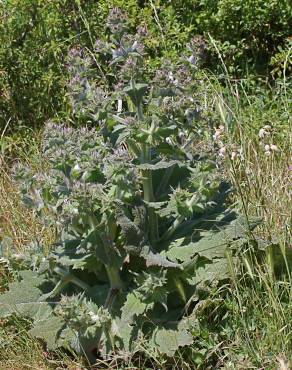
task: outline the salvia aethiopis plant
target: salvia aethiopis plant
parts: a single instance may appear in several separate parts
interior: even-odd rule
[[[113,9],[108,20],[109,40],[98,40],[94,54],[85,56],[85,50],[75,49],[70,52],[70,70],[74,75],[68,87],[74,111],[82,112],[90,122],[90,127],[75,128],[49,123],[45,127],[42,144],[45,168],[40,174],[19,166],[15,168],[15,177],[21,180],[20,189],[24,202],[57,229],[57,238],[48,255],[44,255],[37,246],[21,259],[18,278],[0,298],[0,313],[2,318],[15,313],[32,319],[31,334],[43,339],[49,348],[64,347],[84,354],[91,362],[98,356],[139,351],[142,346],[172,356],[179,347],[192,344],[192,331],[196,323],[195,311],[197,303],[207,298],[210,290],[228,277],[227,253],[231,253],[235,240],[237,246],[246,241],[246,229],[242,220],[223,206],[229,188],[219,182],[213,170],[214,165],[207,155],[198,155],[194,150],[200,114],[195,95],[196,87],[188,57],[183,57],[177,65],[164,64],[148,82],[143,71],[144,50],[140,43],[141,32],[134,36],[127,34],[126,19],[118,9]]]

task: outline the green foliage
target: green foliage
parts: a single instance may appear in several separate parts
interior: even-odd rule
[[[7,0],[0,3],[0,78],[1,98],[0,107],[2,112],[0,126],[7,133],[22,130],[23,126],[33,128],[41,126],[45,120],[57,115],[62,118],[69,115],[65,86],[66,74],[64,57],[70,47],[80,43],[92,51],[97,37],[103,38],[107,33],[105,25],[110,8],[117,6],[121,8],[128,14],[129,23],[133,30],[138,26],[147,27],[148,33],[145,42],[151,56],[148,60],[150,70],[161,63],[161,57],[175,59],[181,54],[184,45],[194,36],[199,35],[204,36],[205,48],[203,52],[203,64],[216,70],[221,63],[218,58],[219,51],[231,73],[245,73],[247,66],[249,73],[255,70],[265,71],[270,59],[274,54],[273,64],[282,63],[279,48],[291,34],[291,5],[289,0],[269,1],[262,0],[252,1],[179,0],[162,2],[157,0],[149,1],[102,0],[98,1],[89,0],[81,1],[56,0],[45,3],[39,0]],[[218,49],[214,51],[214,46],[210,41],[208,34],[213,38]]]
[[[272,0],[240,1],[242,0],[212,0],[184,1],[176,0],[171,2],[176,12],[178,20],[187,25],[192,25],[198,34],[210,34],[212,38],[216,40],[217,46],[224,62],[232,71],[245,71],[247,66],[250,70],[257,70],[263,73],[271,56],[277,51],[277,47],[283,43],[286,37],[290,36],[291,32],[291,3],[287,0],[276,1]]]
[[[15,312],[32,320],[31,334],[44,340],[49,348],[66,347],[86,355],[93,362],[97,353],[104,357],[116,352],[125,353],[139,351],[141,342],[163,354],[171,356],[181,347],[189,346],[193,340],[192,331],[197,322],[191,315],[195,306],[207,297],[210,291],[227,278],[228,266],[232,246],[243,247],[247,241],[248,224],[225,206],[228,186],[220,184],[214,175],[214,163],[205,155],[198,155],[191,144],[196,139],[201,109],[195,98],[196,81],[194,72],[196,68],[193,58],[186,54],[177,63],[161,68],[150,80],[144,72],[144,50],[140,34],[133,36],[127,32],[127,21],[120,9],[114,8],[107,19],[107,27],[111,32],[108,38],[97,42],[95,55],[91,56],[83,50],[74,48],[70,51],[68,62],[71,78],[69,85],[74,115],[94,127],[73,128],[48,122],[45,128],[42,143],[43,156],[47,163],[42,171],[35,173],[20,166],[15,167],[15,175],[20,181],[20,188],[25,204],[34,209],[47,223],[57,225],[58,239],[50,254],[45,258],[37,248],[31,255],[21,258],[19,280],[11,284],[9,290],[0,297],[2,318]]]

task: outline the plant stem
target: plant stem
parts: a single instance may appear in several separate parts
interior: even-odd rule
[[[171,167],[167,169],[166,170],[161,181],[160,182],[158,189],[157,189],[155,194],[156,198],[162,195],[164,191],[167,186],[172,175],[174,170],[174,166]]]
[[[61,275],[61,281],[62,281],[67,284],[70,283],[72,283],[76,285],[82,289],[86,291],[91,287],[80,279],[75,276],[71,273],[59,267],[57,267],[53,270],[58,274]]]
[[[90,287],[90,286],[78,278],[76,277],[71,273],[57,266],[54,270],[57,274],[61,276],[60,280],[56,285],[53,290],[48,293],[41,296],[41,301],[46,300],[57,295],[62,292],[63,289],[70,283],[72,283],[76,285],[85,291],[87,291]]]
[[[119,270],[118,268],[109,266],[106,266],[106,269],[110,283],[110,289],[107,296],[104,306],[106,308],[110,308],[111,307],[117,294],[122,290],[123,286],[122,279],[121,281]]]
[[[147,202],[155,202],[153,187],[152,173],[151,169],[142,171],[143,183],[143,188],[144,200]],[[149,207],[148,210],[149,234],[151,244],[154,248],[156,242],[159,238],[158,227],[158,221],[157,216],[153,208]],[[145,143],[142,146],[142,158],[141,163],[151,163],[151,147]],[[140,103],[137,108],[137,112],[139,121],[142,122],[144,119],[143,111]]]

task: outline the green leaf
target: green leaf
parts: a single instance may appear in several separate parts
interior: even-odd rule
[[[170,250],[164,254],[173,261],[178,261],[187,262],[193,259],[195,255],[198,255],[211,260],[215,258],[224,258],[227,247],[231,245],[233,242],[246,236],[246,229],[242,223],[242,219],[240,218],[233,221],[228,225],[224,227],[200,233],[200,239],[196,242],[191,242],[186,245],[182,244],[186,241],[182,238],[177,240],[170,245]]]
[[[174,330],[172,329],[158,328],[153,334],[152,340],[154,345],[156,345],[159,351],[169,356],[170,357],[174,356],[175,352],[181,347],[191,345],[193,342],[193,337],[188,331],[184,329],[180,329]]]
[[[145,259],[147,268],[148,267],[153,266],[157,266],[169,268],[177,268],[181,269],[183,267],[176,263],[168,260],[164,255],[157,253],[153,253],[150,248],[149,246],[144,246],[142,250],[140,255]]]
[[[133,342],[133,336],[138,335],[139,329],[137,325],[133,325],[137,319],[137,317],[143,314],[148,309],[152,307],[152,305],[144,303],[137,295],[133,293],[129,293],[125,302],[121,310],[121,318],[117,317],[112,321],[111,330],[111,334],[121,339],[122,343],[122,347],[127,351],[129,351]]]
[[[38,302],[39,299],[43,294],[42,290],[38,287],[44,282],[44,277],[39,277],[38,274],[31,271],[22,271],[21,274],[24,279],[19,282],[14,282],[9,285],[9,290],[0,296],[0,317],[6,317],[14,313],[27,317],[32,318],[43,310],[43,305],[45,310],[48,306],[48,302]]]
[[[162,160],[154,164],[146,163],[141,164],[137,166],[139,169],[144,170],[150,170],[154,171],[164,169],[169,168],[173,166],[178,165],[179,167],[183,167],[184,165],[181,161],[177,160],[173,160],[165,161]]]
[[[135,316],[138,316],[144,313],[145,309],[146,311],[147,304],[143,303],[134,293],[130,293],[127,295],[127,299],[125,303],[122,308],[122,313],[121,318],[124,323],[132,323]]]
[[[61,346],[63,343],[59,341],[60,336],[62,331],[64,327],[64,322],[58,317],[52,315],[45,320],[35,322],[33,328],[28,331],[30,335],[40,339],[44,340],[47,346],[48,350],[53,350]]]
[[[195,274],[196,275],[191,278],[186,279],[190,285],[194,285],[211,283],[215,281],[219,281],[228,278],[228,271],[229,273],[228,263],[227,259],[223,258],[221,259],[215,260],[214,259],[212,263],[207,263],[204,265],[199,267],[195,270]]]
[[[142,331],[139,327],[138,325],[130,325],[130,324],[126,322],[126,323],[120,318],[116,318],[112,320],[111,330],[110,334],[116,338],[120,338],[120,343],[119,348],[124,350],[128,353],[131,352],[133,353],[136,349],[136,348],[139,344],[139,339],[143,337],[143,335]],[[105,351],[105,354],[109,352]]]
[[[124,88],[124,92],[129,96],[135,106],[137,107],[141,104],[143,97],[145,94],[148,87],[148,86],[149,85],[140,83],[136,84],[131,83],[131,85]]]
[[[117,212],[117,222],[118,224],[121,228],[122,234],[124,237],[127,245],[132,246],[140,247],[142,244],[144,240],[143,236],[143,232],[136,223],[132,221],[126,216],[122,210],[121,210]]]

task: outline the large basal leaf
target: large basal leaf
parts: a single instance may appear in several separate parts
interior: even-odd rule
[[[156,266],[168,268],[177,268],[181,269],[183,267],[182,266],[166,258],[163,254],[155,253],[152,252],[149,246],[143,246],[142,250],[140,255],[145,259],[147,268],[148,267],[152,266]]]
[[[174,160],[164,161],[162,160],[154,164],[146,163],[141,164],[137,166],[139,169],[144,170],[150,170],[155,171],[172,167],[173,166],[177,165],[180,167],[184,166],[186,165],[182,162],[178,160]]]
[[[126,301],[122,308],[121,316],[114,319],[111,326],[112,335],[119,338],[121,342],[121,346],[124,350],[128,351],[131,349],[133,338],[137,336],[139,331],[139,328],[133,324],[136,318],[144,313],[148,309],[152,307],[152,305],[148,305],[140,300],[138,296],[133,293],[128,293]]]
[[[41,289],[39,288],[44,281],[42,277],[38,276],[38,274],[31,271],[22,271],[20,276],[24,279],[19,282],[14,282],[9,285],[9,290],[0,296],[0,317],[6,317],[14,313],[26,317],[33,318],[37,315],[40,316],[41,312],[47,312],[48,309],[50,309],[47,302],[40,302],[39,300],[43,293]]]
[[[65,344],[59,341],[60,336],[62,331],[64,327],[64,322],[58,317],[52,315],[44,320],[35,321],[33,328],[28,331],[30,335],[42,340],[45,342],[48,350],[53,350]]]
[[[138,224],[130,220],[130,218],[125,215],[123,211],[118,209],[117,212],[117,222],[121,229],[122,234],[124,237],[127,245],[130,246],[136,247],[137,253],[140,249],[140,248],[144,241],[143,238],[143,233]]]
[[[215,281],[220,281],[225,279],[229,277],[228,272],[229,272],[227,259],[223,258],[217,260],[213,260],[211,263],[207,263],[197,268],[193,277],[189,278],[187,278],[187,282],[191,285],[196,285],[200,284],[202,285],[212,283]]]
[[[152,338],[152,342],[157,348],[160,352],[165,354],[170,357],[174,356],[175,352],[181,347],[191,345],[193,342],[193,337],[187,330],[183,328],[179,328],[175,330],[171,329],[162,328],[158,328],[158,329],[154,331]]]
[[[227,226],[203,232],[200,235],[200,239],[195,242],[191,242],[184,246],[184,238],[177,240],[171,244],[169,251],[164,254],[171,260],[176,261],[189,262],[196,255],[212,260],[215,258],[224,258],[225,256],[226,248],[232,244],[235,240],[244,239],[247,233],[246,227],[243,223],[241,218],[233,221]]]
[[[147,304],[142,302],[139,297],[137,297],[134,293],[130,293],[127,295],[127,299],[122,309],[122,313],[121,318],[124,323],[128,323],[129,324],[133,322],[133,318],[142,314],[143,314],[147,307]]]

